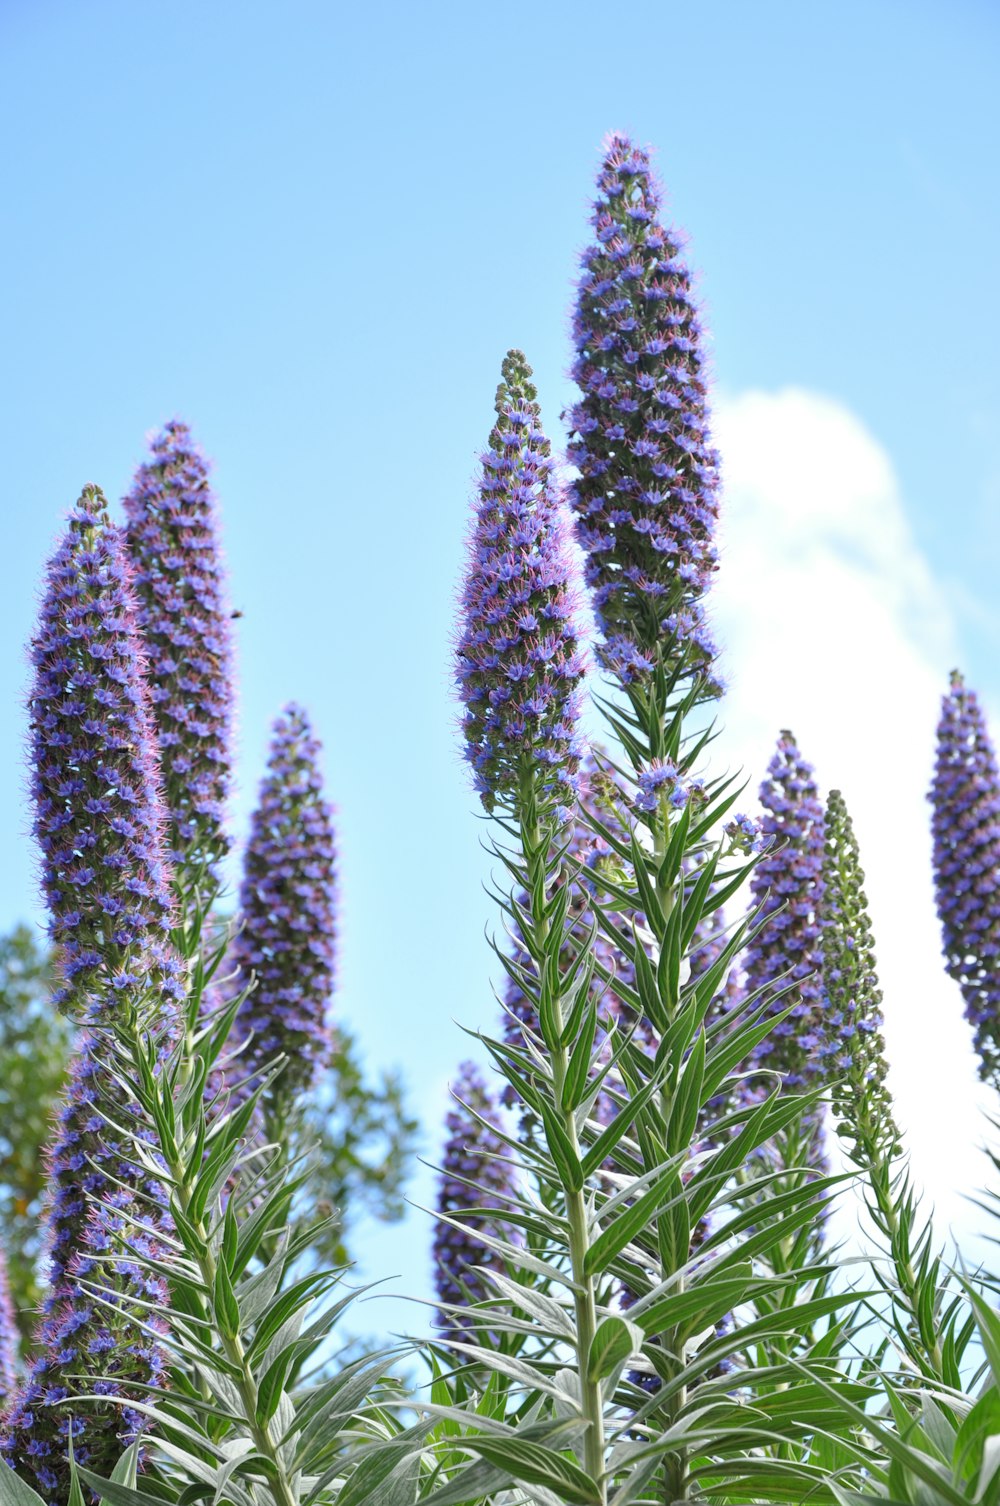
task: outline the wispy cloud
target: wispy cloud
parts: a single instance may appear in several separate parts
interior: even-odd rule
[[[742,765],[756,790],[780,728],[792,727],[824,790],[841,787],[858,831],[877,939],[893,1088],[915,1169],[937,1206],[942,1222],[969,1228],[979,1221],[959,1193],[982,1183],[987,1165],[975,1147],[985,1138],[981,1106],[994,1107],[979,1087],[958,989],[943,973],[932,891],[928,790],[939,701],[956,654],[955,629],[944,591],[914,538],[889,457],[856,416],[834,400],[789,388],[776,393],[752,391],[721,401],[716,428],[724,463],[725,505],[721,565],[712,605],[729,688],[722,713],[726,731],[719,743],[728,762]]]

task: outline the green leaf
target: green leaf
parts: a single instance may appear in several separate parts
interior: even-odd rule
[[[677,1174],[671,1171],[667,1178],[661,1178],[605,1230],[598,1237],[586,1252],[584,1263],[584,1274],[588,1276],[604,1272],[610,1263],[631,1241],[639,1231],[645,1228],[662,1209],[666,1200],[664,1182],[674,1183]]]
[[[111,1481],[133,1487],[136,1483],[140,1450],[140,1443],[136,1440],[120,1458],[113,1471],[111,1477]]]
[[[80,1478],[111,1506],[163,1506],[163,1498],[114,1481],[108,1481],[93,1473],[81,1465],[77,1467]],[[0,1503],[4,1499],[0,1493]]]
[[[0,1468],[0,1506],[45,1506],[43,1499],[11,1469],[5,1466]]]
[[[584,1168],[567,1132],[563,1127],[554,1111],[543,1101],[540,1106],[547,1145],[564,1188],[571,1193],[579,1191],[584,1186]]]
[[[591,1002],[585,1012],[582,1028],[572,1051],[561,1095],[561,1107],[566,1112],[572,1113],[586,1097],[592,1062],[592,1054],[597,1026],[597,1007]]]
[[[240,1315],[237,1301],[224,1260],[220,1259],[216,1269],[213,1293],[213,1305],[216,1321],[222,1334],[228,1338],[234,1338],[240,1334]]]
[[[501,1437],[478,1437],[461,1439],[462,1446],[475,1451],[487,1462],[507,1471],[510,1477],[529,1485],[538,1485],[552,1490],[571,1506],[599,1506],[601,1495],[597,1485],[583,1469],[573,1461],[538,1444],[509,1435]]]
[[[703,1101],[702,1092],[704,1079],[706,1044],[704,1032],[699,1032],[684,1067],[679,1084],[673,1098],[667,1130],[667,1149],[670,1154],[675,1154],[689,1145],[692,1141]]]
[[[601,1381],[623,1365],[634,1354],[640,1352],[643,1336],[642,1329],[619,1316],[613,1315],[602,1320],[594,1335],[587,1358],[587,1380],[592,1384]]]

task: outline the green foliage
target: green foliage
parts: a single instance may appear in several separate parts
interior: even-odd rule
[[[316,1258],[333,1265],[346,1265],[350,1260],[350,1233],[359,1218],[367,1215],[389,1223],[401,1218],[404,1210],[403,1191],[417,1147],[419,1124],[406,1107],[404,1087],[399,1074],[385,1071],[374,1084],[366,1079],[356,1040],[343,1026],[336,1027],[332,1063],[315,1099],[304,1111],[305,1136],[315,1145],[306,1193],[315,1209],[328,1220],[313,1246]]]
[[[70,1024],[48,1003],[51,967],[47,951],[39,945],[32,930],[22,924],[0,939],[0,1238],[6,1254],[12,1297],[24,1339],[28,1341],[38,1300],[39,1218],[46,1185],[44,1149],[48,1140],[54,1107],[64,1081],[69,1056]]]

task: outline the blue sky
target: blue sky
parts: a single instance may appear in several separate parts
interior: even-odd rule
[[[546,421],[557,442],[569,388],[568,308],[602,137],[618,128],[655,147],[673,221],[687,230],[709,326],[724,452],[732,477],[719,610],[734,684],[732,756],[758,778],[778,726],[805,723],[824,785],[857,782],[888,933],[905,951],[913,915],[934,968],[922,808],[937,695],[953,656],[1000,707],[1000,621],[994,585],[1000,548],[1000,408],[996,79],[1000,14],[989,0],[745,3],[737,0],[477,4],[191,3],[0,0],[0,112],[6,150],[0,398],[6,535],[0,666],[0,924],[39,913],[24,796],[23,647],[31,631],[40,571],[63,512],[89,479],[119,498],[154,426],[183,415],[213,458],[240,632],[240,833],[259,777],[269,720],[289,697],[308,703],[326,744],[329,785],[338,805],[343,874],[342,1015],[360,1035],[371,1064],[402,1065],[434,1142],[444,1082],[465,1048],[454,1020],[491,1024],[482,833],[461,765],[450,682],[450,635],[471,482],[504,350],[520,344],[535,367]],[[944,1029],[956,1043],[949,1091],[957,1104],[969,1098],[964,1028],[952,993],[913,1030],[912,977],[901,968],[895,1006],[900,1092],[919,1119],[936,1053],[913,1045]],[[409,1233],[370,1241],[372,1269],[401,1269],[411,1291],[426,1283],[426,1228],[416,1218]],[[917,829],[919,892],[899,888],[899,855]],[[908,758],[910,803],[892,828],[893,771]]]

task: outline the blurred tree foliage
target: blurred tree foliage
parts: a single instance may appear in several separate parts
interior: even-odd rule
[[[8,1266],[12,1297],[23,1336],[30,1335],[39,1298],[40,1214],[47,1180],[44,1155],[54,1105],[63,1083],[73,1028],[49,1003],[50,958],[31,928],[21,925],[0,939],[0,1236]]]
[[[365,1079],[355,1038],[340,1025],[335,1029],[332,1062],[313,1104],[307,1106],[304,1116],[306,1139],[317,1141],[319,1152],[310,1188],[315,1198],[314,1210],[336,1211],[340,1216],[314,1251],[323,1263],[339,1265],[350,1262],[349,1235],[359,1218],[366,1215],[387,1223],[400,1219],[404,1210],[403,1189],[416,1152],[419,1124],[406,1110],[403,1084],[397,1073],[384,1073],[375,1084]]]
[[[31,1337],[43,1279],[40,1221],[46,1185],[45,1148],[72,1044],[73,1026],[50,1005],[51,957],[30,928],[22,924],[0,939],[0,1239],[8,1265],[12,1297],[25,1343]],[[393,1222],[403,1213],[403,1189],[416,1149],[418,1123],[407,1113],[401,1078],[388,1072],[372,1083],[366,1077],[353,1036],[338,1027],[332,1063],[314,1102],[304,1108],[305,1129],[319,1149],[309,1193],[314,1204],[339,1214],[314,1254],[323,1262],[348,1263],[350,1232],[362,1216]]]

